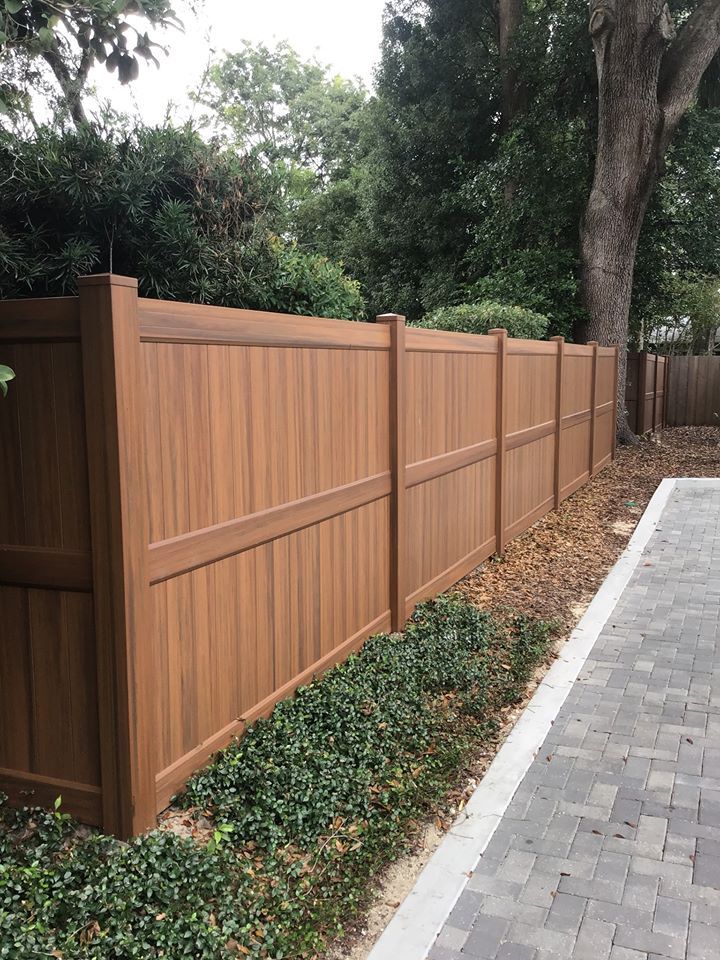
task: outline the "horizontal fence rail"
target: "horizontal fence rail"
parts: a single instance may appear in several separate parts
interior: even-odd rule
[[[720,356],[674,356],[669,359],[667,422],[669,426],[692,425],[709,425],[720,426]]]
[[[406,327],[402,317],[388,314],[369,324],[139,299],[135,280],[102,275],[81,280],[79,297],[0,303],[0,359],[18,372],[7,401],[0,403],[0,477],[8,508],[0,518],[0,605],[5,626],[0,654],[0,788],[16,801],[50,803],[60,792],[67,811],[125,837],[146,828],[193,771],[299,685],[346,657],[373,633],[400,629],[418,602],[449,587],[563,501],[613,458],[616,412],[617,348],[509,339],[503,329],[481,337]]]

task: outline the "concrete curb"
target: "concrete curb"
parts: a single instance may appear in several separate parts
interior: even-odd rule
[[[468,881],[520,783],[527,771],[638,563],[651,536],[656,529],[677,481],[671,478],[660,483],[622,555],[610,572],[555,662],[539,686],[463,811],[421,873],[415,884],[372,949],[368,960],[426,960],[427,954]]]

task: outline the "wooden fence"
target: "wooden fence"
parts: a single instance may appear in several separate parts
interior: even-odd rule
[[[0,610],[0,788],[16,801],[49,804],[61,793],[65,810],[124,837],[148,827],[192,772],[277,701],[379,632],[400,627],[417,602],[445,589],[581,486],[614,456],[617,349],[507,339],[504,330],[480,337],[409,328],[395,315],[373,325],[138,299],[136,281],[113,275],[82,279],[77,297],[0,304],[0,358],[18,372],[7,401],[0,403]]]
[[[628,353],[627,362],[626,389],[625,394],[629,425],[634,432],[641,435],[661,429],[665,423],[667,378],[668,374],[668,358],[645,352],[639,353]]]
[[[720,426],[720,356],[704,355],[706,356],[674,356],[670,359],[668,387],[667,420],[668,425],[709,425]]]

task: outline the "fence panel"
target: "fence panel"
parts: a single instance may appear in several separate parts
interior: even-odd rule
[[[520,340],[510,340],[507,347],[505,402],[505,463],[502,493],[503,503],[503,542],[519,535],[554,505],[554,479],[555,473],[557,348],[555,343]]]
[[[614,452],[616,413],[616,369],[617,361],[615,348],[598,347],[596,363],[595,408],[593,458],[592,473],[597,472],[611,460]]]
[[[720,356],[673,356],[670,361],[667,392],[667,425],[720,425]]]
[[[628,354],[627,365],[625,399],[629,425],[635,433],[640,434],[661,430],[665,422],[666,387],[669,365],[669,358],[645,352]]]
[[[560,499],[564,499],[571,494],[588,479],[590,472],[589,456],[592,412],[593,355],[584,347],[572,344],[565,344],[564,352],[561,410],[562,414],[560,467]]]
[[[456,337],[418,329],[406,330],[406,390],[405,397],[407,506],[405,542],[407,572],[406,593],[409,609],[425,596],[435,595],[493,553],[495,546],[495,514],[497,346],[496,337]]]
[[[298,684],[342,656],[372,632],[389,627],[389,334],[384,327],[294,318],[281,343],[273,342],[280,331],[265,315],[141,300],[139,309],[144,369],[144,419],[150,507],[150,572],[157,676],[156,723],[162,734],[157,761],[158,804],[160,808],[206,758]]]
[[[20,302],[4,313],[0,335],[3,361],[19,372],[0,408],[0,607],[3,625],[0,646],[0,789],[14,800],[30,799],[50,804],[61,791],[66,803],[88,822],[101,823],[97,690],[93,623],[87,466],[77,298]]]
[[[18,369],[9,402],[0,404],[0,476],[11,507],[0,519],[0,601],[6,629],[0,651],[0,787],[18,798],[46,803],[62,792],[67,810],[124,836],[147,827],[194,770],[284,696],[348,654],[374,632],[400,628],[418,601],[445,589],[566,497],[612,458],[616,349],[508,339],[504,330],[473,336],[405,328],[402,318],[388,314],[373,325],[138,299],[135,281],[105,276],[83,280],[79,299],[4,304],[0,309],[1,358]]]

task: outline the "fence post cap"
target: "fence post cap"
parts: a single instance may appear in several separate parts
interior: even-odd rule
[[[391,323],[396,322],[401,323],[405,323],[406,317],[403,315],[392,313],[384,313],[386,314],[377,315],[375,319],[375,323]]]
[[[550,338],[551,343],[552,342],[563,342],[566,340],[565,339],[564,335],[558,335]]]
[[[127,277],[110,273],[103,273],[79,277],[77,281],[78,287],[95,286],[111,286],[109,285],[130,287],[136,289],[138,288],[138,280],[135,278]]]
[[[488,331],[488,335],[491,335],[503,337],[507,337],[508,335],[506,328],[493,328]]]

